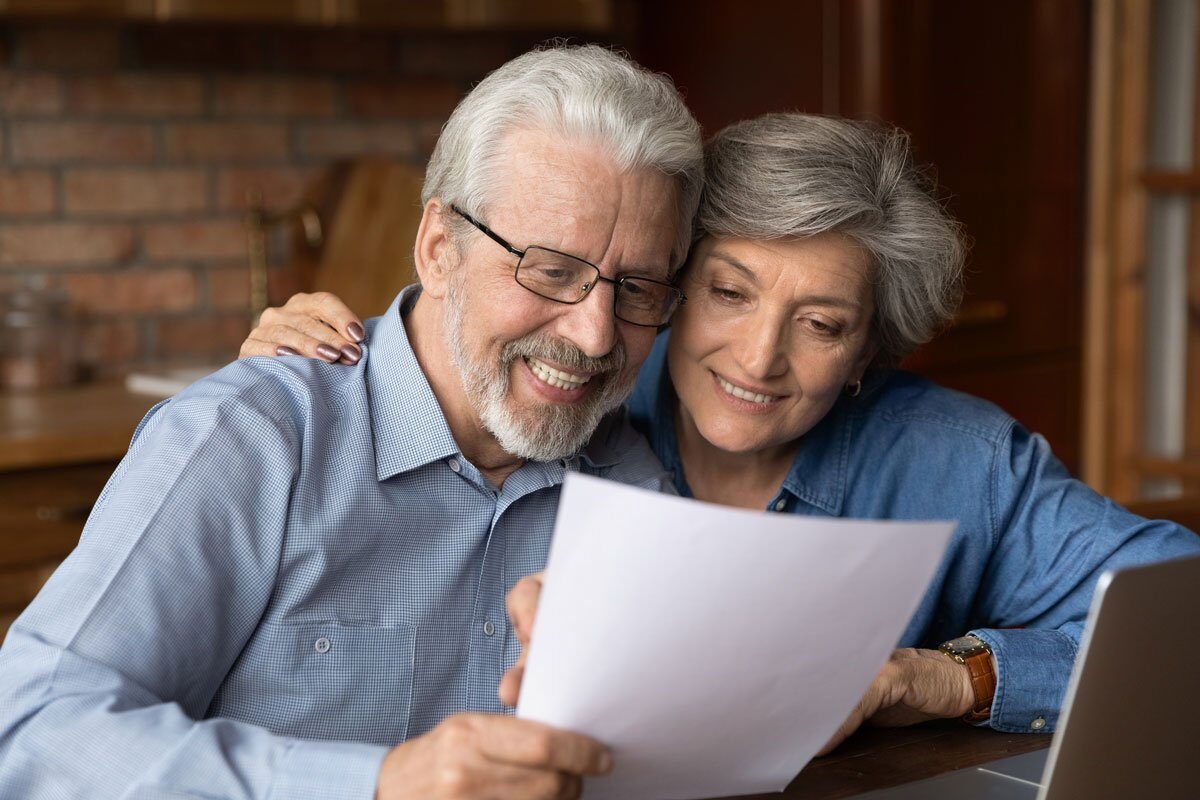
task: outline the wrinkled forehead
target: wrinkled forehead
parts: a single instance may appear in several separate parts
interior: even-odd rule
[[[650,268],[665,275],[669,271],[671,252],[678,234],[678,187],[671,177],[651,168],[623,169],[605,149],[590,142],[537,131],[516,131],[509,137],[504,156],[497,160],[488,210],[489,224],[519,247],[542,245],[572,253],[602,266]]]

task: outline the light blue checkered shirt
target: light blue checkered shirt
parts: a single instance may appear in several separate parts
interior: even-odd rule
[[[347,367],[298,358],[240,360],[151,410],[99,500],[76,550],[13,626],[0,653],[0,798],[371,798],[386,747],[428,731],[449,714],[465,710],[502,711],[495,694],[501,675],[519,654],[505,614],[504,595],[519,578],[543,568],[564,470],[575,469],[658,490],[669,480],[648,447],[620,416],[608,419],[582,453],[561,463],[527,463],[511,475],[498,493],[461,454],[409,344],[400,311],[418,295],[410,286],[383,317],[368,322],[369,344],[359,365]]]

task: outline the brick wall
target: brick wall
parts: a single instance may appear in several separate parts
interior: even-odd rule
[[[288,205],[333,161],[362,154],[384,154],[423,165],[442,122],[464,92],[489,70],[544,38],[544,33],[421,34],[368,31],[157,26],[66,26],[56,23],[0,22],[0,289],[42,276],[66,290],[80,315],[84,364],[96,374],[116,374],[138,364],[230,358],[248,329],[248,280],[242,219],[247,189],[259,187],[269,207]],[[287,287],[286,264],[275,269],[278,290]],[[272,261],[288,260],[277,246]]]

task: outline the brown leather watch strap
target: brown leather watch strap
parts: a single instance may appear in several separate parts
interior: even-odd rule
[[[997,684],[997,679],[993,665],[993,659],[991,653],[986,651],[981,651],[962,658],[962,663],[967,667],[975,697],[975,704],[969,712],[962,717],[964,721],[974,724],[989,719]]]

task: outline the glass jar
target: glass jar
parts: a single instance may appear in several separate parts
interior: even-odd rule
[[[74,317],[65,292],[49,288],[43,284],[31,282],[27,287],[0,293],[0,388],[8,390],[34,390],[68,385],[78,379]]]

